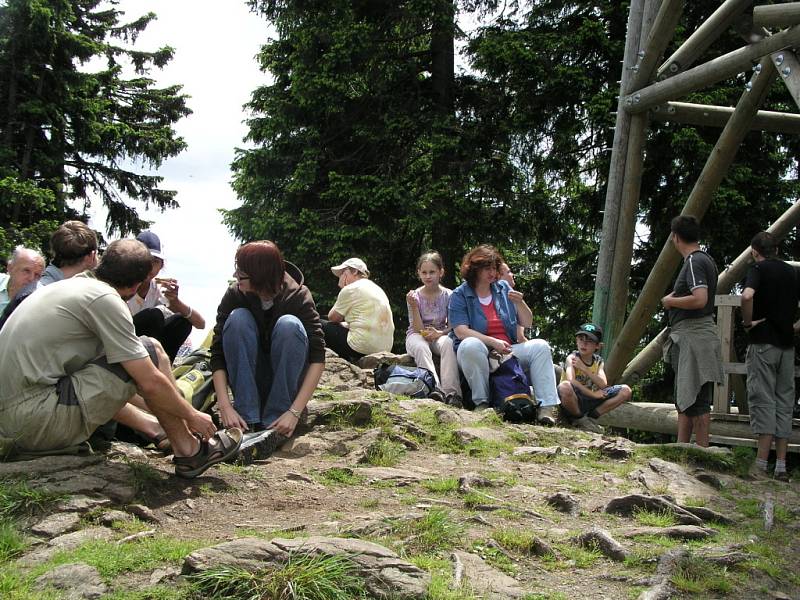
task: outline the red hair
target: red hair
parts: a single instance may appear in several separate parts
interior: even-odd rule
[[[478,273],[481,269],[494,266],[498,271],[503,260],[497,249],[490,245],[483,244],[476,247],[469,252],[463,257],[460,270],[462,276],[473,289],[476,285]]]
[[[247,243],[243,245],[237,250],[235,259],[236,263],[236,268],[250,278],[250,284],[254,291],[264,292],[273,296],[278,294],[282,288],[285,270],[284,260],[281,251],[274,242],[267,240],[260,240]]]

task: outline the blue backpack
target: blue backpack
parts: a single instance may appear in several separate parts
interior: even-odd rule
[[[504,420],[515,423],[536,422],[537,410],[530,393],[530,385],[527,377],[516,357],[511,356],[503,361],[495,371],[491,373],[489,378],[490,388],[491,404]]]
[[[427,398],[435,390],[435,379],[430,371],[421,367],[405,367],[397,365],[382,363],[375,368],[373,372],[376,389],[392,393],[405,395],[415,398]]]

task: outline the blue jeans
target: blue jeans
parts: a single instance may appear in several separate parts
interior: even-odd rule
[[[285,412],[294,400],[308,365],[308,336],[300,320],[292,315],[283,315],[276,321],[272,334],[269,354],[261,347],[256,320],[246,308],[237,308],[231,312],[224,325],[222,339],[229,383],[233,392],[234,407],[244,421],[251,425],[261,424],[267,427]]]
[[[535,339],[512,345],[512,353],[519,361],[521,367],[527,373],[536,398],[542,406],[554,406],[560,403],[556,388],[555,374],[550,347],[545,340]],[[489,391],[489,369],[488,358],[489,350],[483,342],[473,337],[467,337],[460,342],[457,352],[458,364],[471,389],[474,405],[490,402]]]

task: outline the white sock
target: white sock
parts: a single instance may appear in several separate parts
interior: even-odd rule
[[[762,471],[766,472],[768,464],[766,459],[762,459],[758,458],[756,460],[756,467]]]
[[[777,459],[776,462],[775,468],[775,472],[778,473],[786,472],[786,460]]]

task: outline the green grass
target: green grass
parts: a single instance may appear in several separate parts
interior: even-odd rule
[[[463,526],[452,519],[452,515],[447,511],[439,509],[432,509],[419,519],[399,521],[392,527],[393,533],[403,539],[403,544],[408,554],[418,554],[447,551],[455,547],[459,542],[464,531]]]
[[[45,567],[50,568],[62,564],[77,562],[82,562],[95,567],[103,578],[108,580],[124,572],[144,571],[166,563],[179,564],[190,553],[196,549],[208,545],[205,541],[194,540],[188,541],[159,536],[150,538],[144,538],[119,545],[115,543],[97,540],[88,542],[76,549],[57,553]]]
[[[25,481],[17,480],[0,480],[0,518],[10,519],[37,514],[44,511],[50,505],[63,498],[64,494],[51,492],[30,487]]]
[[[425,481],[422,484],[424,488],[433,493],[442,494],[449,494],[457,492],[459,486],[457,478],[451,477],[449,478],[444,478]]]
[[[254,573],[231,567],[222,567],[200,573],[190,577],[190,582],[198,597],[214,600],[251,600],[263,598],[309,600],[365,600],[369,597],[363,579],[358,576],[356,566],[349,558],[342,556],[314,556],[306,554],[293,554],[286,563],[274,569],[267,569]]]
[[[536,537],[532,532],[513,528],[501,528],[492,532],[492,538],[504,548],[508,551],[526,555],[534,555],[536,546]]]
[[[690,594],[706,594],[710,593],[723,594],[729,594],[735,589],[736,583],[726,569],[717,566],[712,563],[694,557],[680,562],[676,572],[670,579],[672,583],[678,590]]]
[[[633,513],[633,517],[637,523],[645,526],[660,527],[670,527],[676,525],[677,521],[673,513],[669,511],[649,511],[637,507]]]
[[[130,469],[131,479],[131,483],[136,491],[137,495],[149,490],[157,489],[166,482],[167,476],[151,466],[146,462],[125,459],[125,462]]]
[[[551,570],[558,570],[574,568],[582,569],[593,566],[597,561],[602,559],[603,555],[597,549],[589,549],[566,543],[556,544],[554,549],[564,558],[559,559],[553,555],[542,557],[543,565]]]
[[[512,576],[517,573],[517,568],[513,561],[503,552],[497,548],[484,542],[475,542],[472,546],[472,552],[482,557],[486,563],[499,570],[507,574]]]
[[[103,596],[103,600],[189,600],[191,593],[189,587],[185,585],[159,585],[137,590],[120,590],[108,595]]]
[[[26,549],[27,544],[13,522],[9,520],[4,519],[0,521],[0,566],[22,553]]]
[[[677,447],[657,444],[638,448],[636,452],[640,456],[661,458],[668,461],[691,465],[711,470],[723,472],[730,472],[742,476],[746,475],[755,457],[754,449],[746,447],[735,447],[730,455],[715,454],[693,447]]]
[[[319,477],[320,477],[322,483],[328,485],[334,484],[337,485],[358,485],[364,482],[364,476],[357,474],[352,468],[332,467],[320,473]]]
[[[403,445],[388,438],[381,435],[374,443],[367,448],[365,460],[366,464],[374,466],[389,467],[395,466],[405,454],[406,451]]]
[[[52,590],[39,590],[32,587],[33,579],[22,575],[14,568],[5,567],[0,570],[0,597],[4,600],[59,600],[63,597],[62,594]]]

